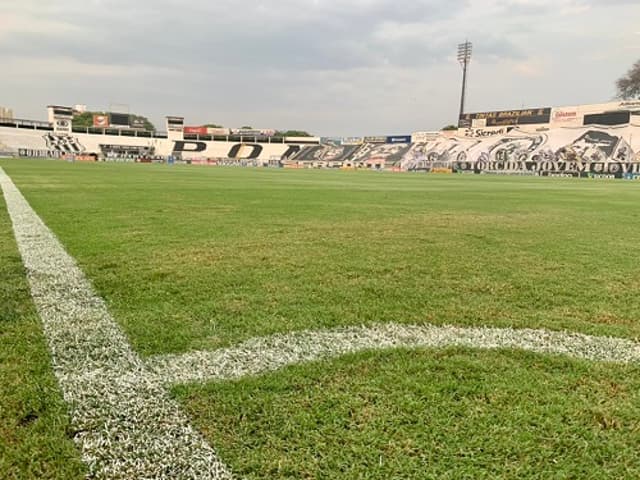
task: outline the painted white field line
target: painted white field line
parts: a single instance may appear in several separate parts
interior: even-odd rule
[[[214,451],[190,425],[176,403],[169,398],[161,382],[146,367],[130,346],[123,333],[111,317],[104,302],[96,293],[73,259],[33,210],[5,172],[0,167],[0,183],[12,222],[18,246],[26,268],[33,298],[41,318],[51,353],[54,371],[66,401],[70,406],[76,441],[81,448],[83,459],[88,465],[90,478],[121,479],[159,478],[176,479],[231,479],[231,473],[219,460]]]
[[[148,367],[168,384],[179,384],[239,378],[274,370],[290,365],[338,356],[359,351],[404,347],[415,348],[438,348],[456,346],[483,349],[509,348],[548,354],[558,354],[576,358],[597,361],[623,363],[640,363],[640,344],[625,339],[591,336],[574,333],[527,329],[471,328],[445,326],[441,327],[428,325],[421,326],[390,323],[366,327],[348,327],[331,330],[305,331],[252,339],[234,347],[213,351],[200,351],[177,355],[165,355],[153,357],[146,361]]]

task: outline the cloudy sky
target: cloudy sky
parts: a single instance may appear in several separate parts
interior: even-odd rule
[[[129,111],[148,115],[162,130],[164,114],[184,115],[189,126],[211,121],[230,127],[249,125],[259,128],[302,129],[324,136],[403,134],[422,129],[436,129],[456,121],[462,72],[456,61],[456,45],[467,38],[475,44],[469,79],[467,111],[607,102],[615,95],[614,83],[640,56],[640,1],[636,0],[203,0],[0,0],[0,105],[12,107],[17,117],[44,119],[46,104],[86,104],[92,109],[108,109],[110,105],[128,105]]]

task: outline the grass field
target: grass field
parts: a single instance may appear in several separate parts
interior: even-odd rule
[[[49,358],[37,314],[31,300],[23,266],[14,241],[4,202],[0,196],[0,410],[0,479],[37,478],[64,479],[79,478],[84,470],[72,441],[68,416],[51,371]]]
[[[226,347],[256,337],[301,330],[386,323],[545,328],[636,339],[640,337],[639,186],[620,181],[464,176],[393,175],[370,172],[292,171],[2,160],[1,165],[95,285],[138,353],[146,357]],[[233,381],[174,387],[174,391],[197,425],[236,473],[254,478],[638,478],[640,437],[637,366],[605,365],[521,352],[448,349],[366,352]],[[17,280],[2,295],[10,299],[2,340],[8,345],[20,342],[34,354],[6,355],[5,370],[46,386],[41,405],[52,426],[29,430],[24,438],[0,441],[16,464],[32,451],[38,466],[65,478],[80,474],[82,467],[59,459],[74,453],[70,441],[50,442],[67,437],[64,410],[56,394],[6,216],[2,211],[3,267]],[[2,413],[11,426],[21,422],[21,409],[36,393],[15,393],[10,385],[1,395],[0,404],[15,405]]]

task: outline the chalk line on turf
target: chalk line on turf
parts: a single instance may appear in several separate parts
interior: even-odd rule
[[[170,398],[158,378],[151,373],[132,349],[123,333],[109,313],[104,302],[96,293],[76,263],[37,215],[5,172],[0,167],[0,181],[18,245],[27,273],[33,299],[39,313],[52,357],[53,369],[70,410],[76,441],[79,445],[91,478],[110,478],[228,479],[231,474],[200,434],[193,429],[175,401]]]
[[[251,339],[237,346],[215,351],[199,351],[182,354],[159,355],[146,360],[147,366],[168,385],[239,378],[278,369],[289,365],[329,358],[360,351],[403,347],[408,348],[438,348],[455,346],[484,349],[518,349],[547,354],[558,354],[586,360],[622,363],[640,363],[640,344],[625,339],[589,336],[575,333],[528,329],[491,328],[486,327],[472,328],[426,325],[422,326],[388,323],[365,327],[343,327],[332,330],[304,331]]]

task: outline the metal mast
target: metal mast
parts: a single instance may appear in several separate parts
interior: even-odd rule
[[[461,97],[460,110],[460,118],[464,113],[465,107],[465,103],[467,80],[467,70],[471,60],[472,48],[472,42],[466,41],[463,43],[458,45],[458,54],[457,58],[463,69],[463,77]]]

